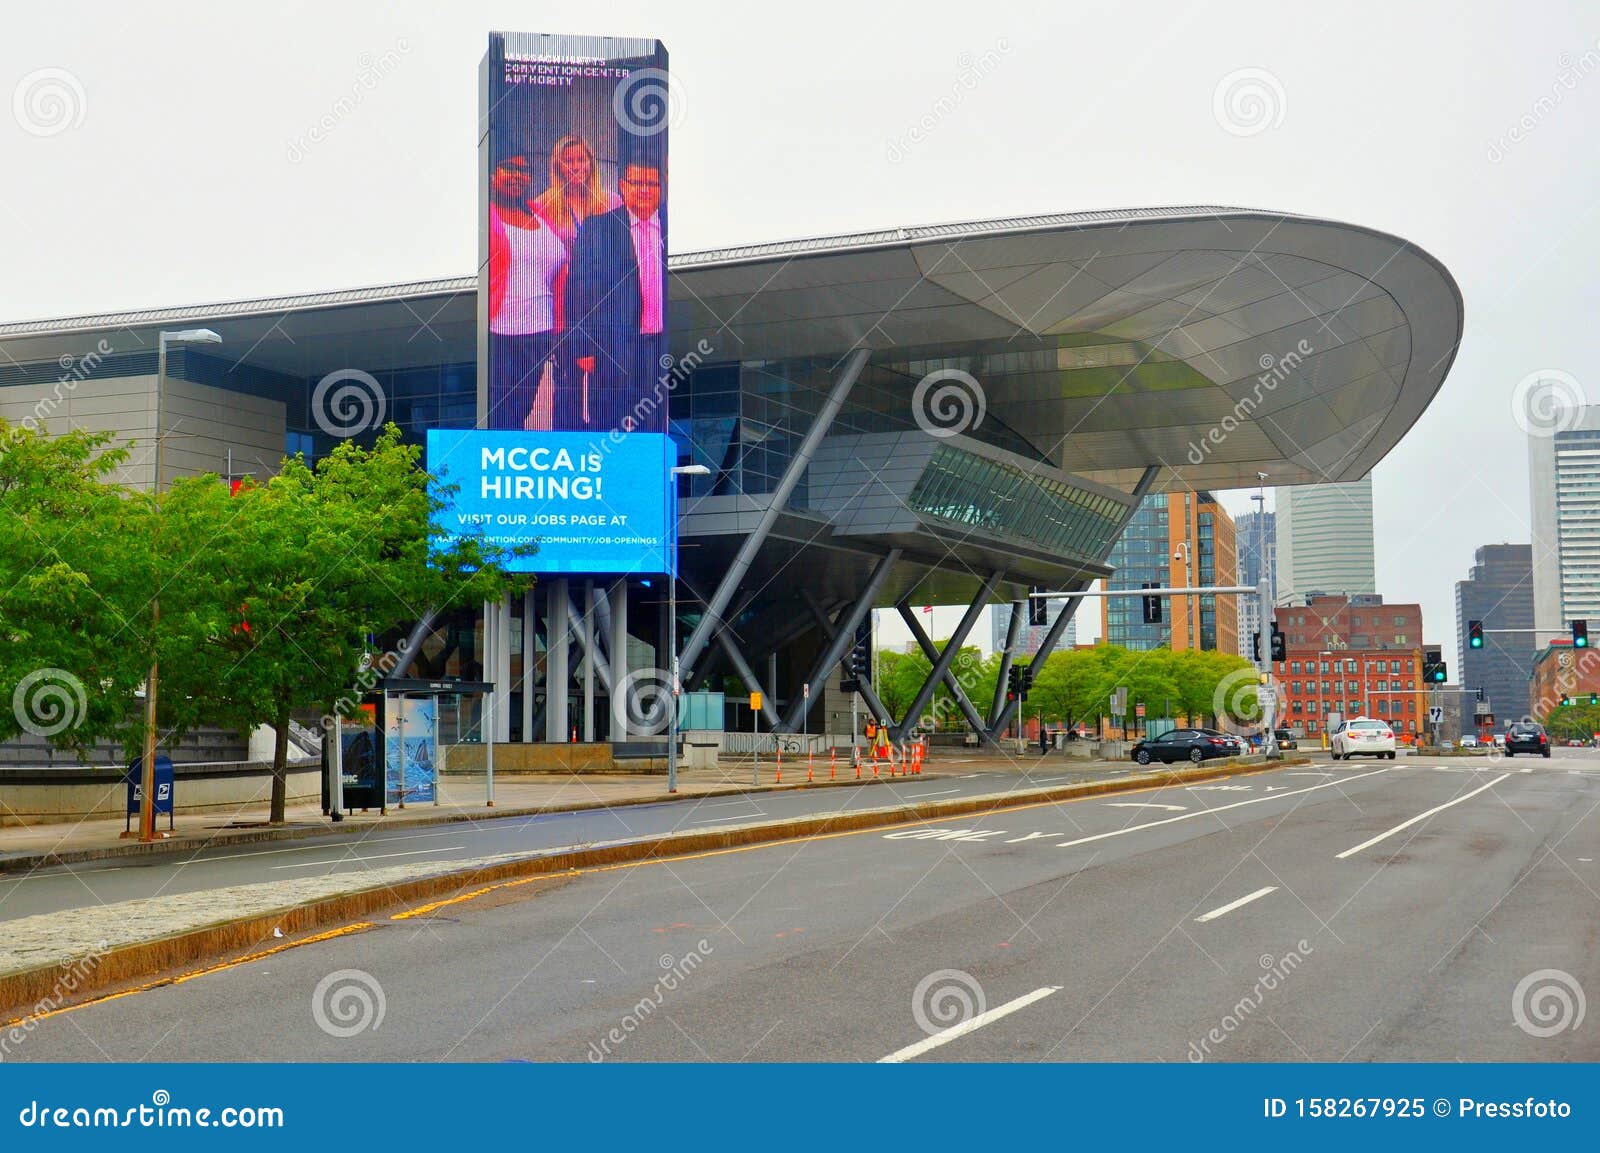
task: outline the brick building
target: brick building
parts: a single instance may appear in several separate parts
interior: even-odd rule
[[[1379,594],[1327,595],[1312,593],[1303,604],[1279,606],[1275,611],[1278,627],[1285,634],[1286,660],[1277,662],[1275,671],[1285,693],[1283,723],[1298,735],[1317,738],[1325,733],[1329,713],[1343,717],[1368,716],[1388,722],[1398,735],[1413,737],[1423,730],[1427,716],[1428,692],[1422,676],[1423,646],[1420,604],[1385,604]]]
[[[1542,722],[1554,708],[1560,705],[1563,695],[1586,704],[1590,694],[1600,694],[1600,653],[1593,649],[1575,649],[1569,638],[1557,638],[1534,655],[1530,685],[1531,715]]]

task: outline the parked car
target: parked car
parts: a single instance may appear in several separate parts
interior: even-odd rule
[[[1584,742],[1575,738],[1567,740],[1567,747],[1584,747]]]
[[[1206,759],[1236,756],[1244,749],[1238,738],[1214,730],[1202,728],[1176,728],[1157,737],[1140,740],[1131,751],[1132,759],[1142,765],[1157,761],[1164,763],[1185,760],[1198,763]]]
[[[1480,746],[1477,737],[1471,734],[1465,734],[1460,738],[1459,745],[1460,748],[1476,748]]]
[[[1496,748],[1503,748],[1507,747],[1507,738],[1505,733],[1497,733],[1493,735],[1493,743]]]
[[[1334,759],[1347,760],[1356,755],[1396,758],[1396,747],[1394,734],[1388,723],[1370,718],[1360,717],[1341,723],[1331,735],[1331,751]]]
[[[1536,753],[1548,759],[1551,755],[1551,747],[1547,733],[1539,723],[1528,721],[1513,724],[1503,738],[1506,755],[1511,758],[1519,752]]]
[[[1274,731],[1274,738],[1279,749],[1294,750],[1298,748],[1297,739],[1291,730],[1286,728],[1279,728]]]

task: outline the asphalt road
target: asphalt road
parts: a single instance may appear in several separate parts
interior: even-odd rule
[[[1556,756],[1552,760],[1324,763],[1203,785],[1014,809],[949,827],[852,833],[603,870],[509,887],[438,910],[45,1018],[6,1053],[6,1060],[955,1060],[1594,1060],[1600,1057],[1600,1027],[1576,1018],[1577,998],[1600,987],[1600,759]]]
[[[186,853],[102,861],[15,873],[0,872],[0,921],[72,908],[280,879],[359,872],[394,864],[468,858],[655,835],[686,830],[892,805],[905,800],[942,799],[1039,787],[1105,776],[1105,765],[1087,773],[1081,764],[1062,760],[1031,775],[1008,771],[889,779],[856,786],[689,799],[654,804],[422,826],[398,832],[374,828],[363,838],[337,833],[287,842],[213,847]],[[1118,770],[1141,771],[1130,762]]]

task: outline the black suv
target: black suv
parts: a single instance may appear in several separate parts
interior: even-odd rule
[[[1551,748],[1547,734],[1541,725],[1531,722],[1520,722],[1511,726],[1505,734],[1505,753],[1509,758],[1518,752],[1537,753],[1548,759],[1551,755]]]

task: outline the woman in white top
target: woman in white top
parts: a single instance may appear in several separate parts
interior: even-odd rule
[[[526,153],[512,151],[495,163],[490,182],[490,409],[488,427],[520,429],[574,428],[574,404],[563,394],[561,360],[556,354],[563,324],[560,290],[567,262],[567,246],[546,218],[527,204],[532,172]]]

